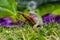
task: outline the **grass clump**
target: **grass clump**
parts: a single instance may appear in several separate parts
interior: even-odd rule
[[[60,25],[57,23],[51,23],[47,24],[44,24],[43,28],[41,30],[40,27],[36,28],[38,27],[33,27],[33,28],[29,25],[21,27],[10,27],[8,28],[4,27],[0,27],[0,40],[49,40],[47,39],[52,40],[60,40],[60,26],[59,28]]]

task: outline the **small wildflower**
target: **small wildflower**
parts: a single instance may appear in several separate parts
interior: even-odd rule
[[[49,13],[42,16],[42,18],[43,22],[46,23],[50,22],[54,22],[54,18],[52,14]]]

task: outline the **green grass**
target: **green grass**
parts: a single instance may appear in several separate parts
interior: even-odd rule
[[[32,27],[28,25],[26,26],[15,27],[11,27],[7,28],[8,27],[2,27],[1,25],[0,30],[0,40],[47,40],[47,39],[51,40],[55,40],[55,38],[54,37],[56,37],[56,39],[60,40],[60,25],[57,23],[51,23],[47,24],[44,24],[43,28],[41,30],[40,27],[36,28],[38,27],[33,27],[32,29]],[[53,37],[51,36],[55,36]]]

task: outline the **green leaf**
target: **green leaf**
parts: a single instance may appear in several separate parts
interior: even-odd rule
[[[52,12],[54,14],[59,14],[60,16],[60,9],[57,9]]]
[[[9,16],[16,15],[16,4],[15,0],[0,0],[0,17],[5,16]]]

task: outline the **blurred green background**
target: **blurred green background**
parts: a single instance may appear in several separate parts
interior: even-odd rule
[[[38,1],[35,0],[33,1],[39,2],[37,4],[37,8],[36,9],[39,15],[42,16],[47,13],[60,14],[60,1],[56,0],[55,1],[51,0],[50,1],[48,0],[36,0]],[[28,5],[26,4],[20,4],[20,2],[18,2],[17,10],[18,9],[20,11],[27,13],[29,12],[26,6]],[[30,1],[24,1],[28,3]],[[23,0],[22,2],[24,2]]]
[[[29,24],[22,25],[22,26],[11,27],[7,27],[3,26],[5,27],[1,26],[0,27],[0,40],[60,40],[60,24],[56,23],[50,23],[48,24],[44,24],[42,29],[41,30],[39,26],[39,28],[35,27],[32,28]],[[40,5],[38,5],[36,9],[40,17],[41,16],[42,16],[47,13],[55,13],[53,14],[57,13],[55,14],[60,14],[60,3],[58,2],[52,2],[48,3],[45,3]],[[28,10],[26,7],[20,7],[22,6],[18,4],[17,8],[19,8],[17,10],[24,12],[25,12],[27,15],[29,11]],[[19,16],[22,18],[20,14]],[[44,0],[43,1],[41,0],[42,2],[42,4]],[[26,1],[27,1],[28,0],[26,0]],[[52,1],[53,0],[51,0],[51,1]],[[53,36],[54,36],[54,37],[53,38]],[[40,0],[39,0],[39,1],[40,1]]]

